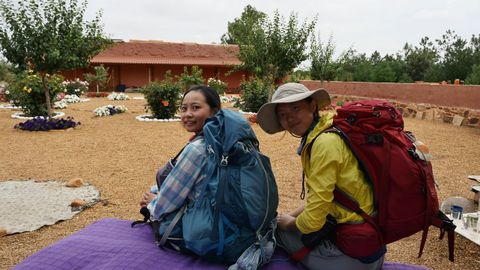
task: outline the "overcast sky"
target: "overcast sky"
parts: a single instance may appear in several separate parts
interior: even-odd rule
[[[480,35],[480,0],[281,0],[261,0],[255,1],[231,0],[173,0],[88,0],[87,18],[92,18],[95,12],[102,9],[103,15],[104,30],[112,38],[125,39],[160,40],[178,42],[219,43],[221,35],[227,31],[227,24],[240,16],[245,6],[249,4],[272,17],[275,9],[286,18],[293,12],[297,14],[300,21],[311,20],[318,16],[317,31],[325,42],[332,33],[337,54],[352,46],[359,52],[370,53],[377,50],[383,54],[394,53],[402,49],[405,42],[417,45],[422,37],[427,36],[433,39],[439,38],[449,28],[468,40],[473,34]]]

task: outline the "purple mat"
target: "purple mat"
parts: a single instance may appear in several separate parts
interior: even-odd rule
[[[170,270],[179,269],[226,269],[226,265],[213,264],[191,256],[183,255],[171,250],[158,248],[154,243],[153,236],[150,226],[139,225],[134,228],[130,228],[131,221],[115,219],[103,219],[90,225],[76,233],[49,246],[32,255],[13,268],[17,270],[22,269],[57,269],[61,270],[82,269],[166,269]],[[283,251],[277,250],[272,260],[264,269],[271,270],[288,270],[305,269],[299,265],[290,261]],[[412,270],[429,269],[423,267],[386,262],[382,270]]]

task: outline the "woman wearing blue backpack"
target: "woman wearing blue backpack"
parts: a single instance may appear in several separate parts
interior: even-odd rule
[[[180,153],[157,172],[157,184],[151,191],[145,193],[140,203],[142,207],[141,212],[150,214],[154,232],[159,246],[168,246],[188,254],[192,253],[208,260],[233,264],[240,258],[240,265],[250,265],[255,268],[268,262],[274,251],[273,229],[278,203],[278,192],[269,159],[259,151],[259,143],[249,123],[241,114],[228,110],[221,110],[220,99],[216,91],[206,86],[194,86],[185,93],[180,108],[183,127],[195,135]],[[255,255],[262,252],[261,258]]]
[[[207,157],[205,143],[202,132],[206,120],[210,117],[214,116],[221,108],[221,102],[218,93],[210,87],[198,85],[200,86],[194,86],[185,92],[180,106],[182,127],[187,131],[194,134],[183,150],[172,160],[157,172],[157,185],[153,186],[151,190],[144,193],[139,206],[147,207],[153,220],[160,220],[169,214],[178,211],[185,204],[187,200],[194,201],[198,192],[197,188],[202,181],[206,176],[205,168]]]
[[[257,121],[262,129],[270,135],[285,130],[295,137],[301,138],[300,145],[297,152],[301,157],[302,165],[307,188],[306,199],[306,204],[289,213],[279,214],[277,218],[278,225],[276,234],[278,245],[284,248],[294,259],[298,260],[309,269],[346,269],[367,270],[381,269],[383,263],[385,250],[384,248],[369,258],[355,258],[345,255],[335,243],[336,237],[335,232],[337,224],[354,223],[362,223],[362,217],[342,207],[334,202],[334,189],[337,187],[358,201],[361,209],[370,214],[374,212],[373,193],[362,172],[357,161],[351,151],[342,139],[333,132],[323,132],[332,126],[334,113],[330,112],[320,115],[319,110],[330,103],[330,98],[327,92],[322,89],[311,91],[301,84],[297,83],[286,83],[278,88],[274,94],[271,102],[263,105],[257,115]],[[303,183],[302,196],[306,196]]]

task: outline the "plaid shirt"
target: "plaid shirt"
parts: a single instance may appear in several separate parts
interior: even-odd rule
[[[170,213],[182,207],[188,198],[190,200],[195,200],[199,193],[196,189],[197,184],[201,182],[206,176],[205,168],[207,157],[205,143],[203,136],[198,136],[186,146],[178,158],[176,164],[161,186],[156,198],[149,203],[148,208],[152,214],[152,218],[156,220],[160,219],[163,215]]]

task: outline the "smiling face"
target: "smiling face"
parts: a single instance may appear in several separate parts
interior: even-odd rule
[[[314,119],[314,113],[316,110],[316,106],[315,102],[310,102],[310,103],[305,100],[295,102],[291,103],[281,103],[276,106],[276,111],[280,125],[286,130],[295,135],[300,136],[305,135],[312,123]]]
[[[184,97],[182,101],[181,110],[181,121],[185,129],[190,132],[198,133],[202,131],[206,119],[214,115],[216,111],[211,108],[208,104],[204,95],[199,91],[189,91]]]

